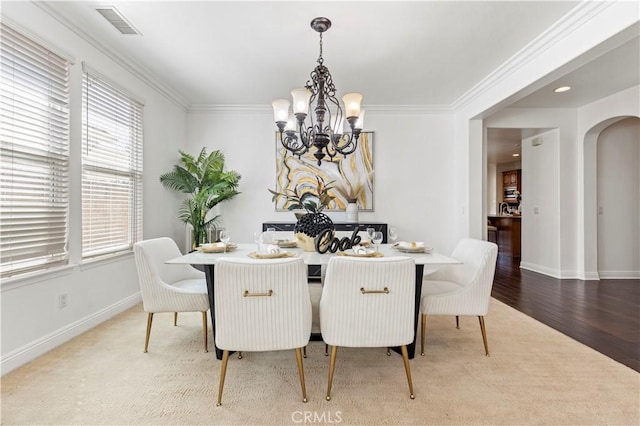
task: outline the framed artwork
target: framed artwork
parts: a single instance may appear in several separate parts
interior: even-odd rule
[[[299,158],[288,151],[280,144],[278,131],[276,133],[276,180],[275,191],[280,193],[297,188],[300,193],[310,192],[314,193],[317,183],[316,176],[320,177],[328,184],[333,187],[329,192],[334,198],[326,210],[331,211],[345,211],[347,205],[351,199],[355,199],[361,211],[373,211],[374,207],[373,198],[374,191],[373,168],[373,132],[361,132],[359,139],[358,146],[355,152],[345,157],[341,155],[335,156],[331,162],[326,156],[319,167],[316,159],[313,155],[315,148],[311,149]],[[290,203],[283,197],[279,197],[275,203],[276,211],[287,211]]]

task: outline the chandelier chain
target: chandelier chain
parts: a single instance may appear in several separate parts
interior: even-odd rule
[[[323,33],[319,33],[320,38],[319,45],[319,57],[317,62],[321,65],[323,64]]]

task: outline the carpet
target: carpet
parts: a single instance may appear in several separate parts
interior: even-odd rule
[[[325,401],[329,357],[325,357],[323,342],[311,342],[304,362],[309,402],[302,404],[294,351],[263,353],[246,353],[242,360],[230,356],[222,407],[216,407],[220,362],[216,360],[211,345],[209,354],[202,351],[200,313],[180,314],[177,327],[173,327],[173,314],[156,314],[148,353],[143,353],[146,316],[140,304],[1,378],[2,424],[353,424],[556,425],[636,425],[640,423],[640,374],[493,299],[486,321],[491,357],[485,357],[477,317],[463,317],[457,330],[454,317],[429,317],[428,322],[426,357],[417,356],[411,363],[416,400],[409,399],[407,382],[401,357],[394,353],[388,358],[385,349],[339,349],[331,401]]]

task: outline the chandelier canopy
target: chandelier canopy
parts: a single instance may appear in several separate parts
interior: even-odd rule
[[[319,33],[319,51],[318,64],[311,73],[305,87],[293,89],[291,93],[293,100],[293,115],[290,115],[289,107],[291,103],[285,99],[277,99],[272,102],[275,120],[283,147],[299,157],[313,147],[315,148],[314,156],[319,166],[327,155],[331,161],[337,154],[346,156],[354,152],[357,147],[359,136],[363,128],[364,110],[360,110],[362,95],[358,93],[348,93],[343,96],[344,112],[336,96],[336,91],[331,74],[324,64],[322,45],[323,33],[331,27],[331,21],[323,16],[311,20],[311,28]],[[345,117],[347,121],[350,132],[343,131]],[[313,114],[309,114],[309,109],[313,109]],[[310,118],[308,124],[306,121],[308,114]]]

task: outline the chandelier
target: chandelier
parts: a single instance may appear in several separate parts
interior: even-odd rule
[[[358,93],[348,93],[343,96],[344,111],[335,95],[336,91],[331,74],[323,63],[322,36],[331,26],[331,21],[323,16],[311,20],[311,28],[319,33],[319,51],[318,64],[311,73],[305,87],[292,90],[293,106],[293,117],[289,111],[290,102],[285,99],[277,99],[272,102],[276,124],[279,131],[279,136],[282,146],[299,157],[311,149],[315,148],[314,156],[319,167],[324,158],[328,156],[330,161],[339,153],[345,157],[356,150],[359,137],[363,127],[364,110],[360,109],[362,95]],[[348,124],[350,132],[343,131],[345,117]],[[309,109],[313,109],[313,114],[309,114]],[[310,121],[306,121],[308,114]]]

